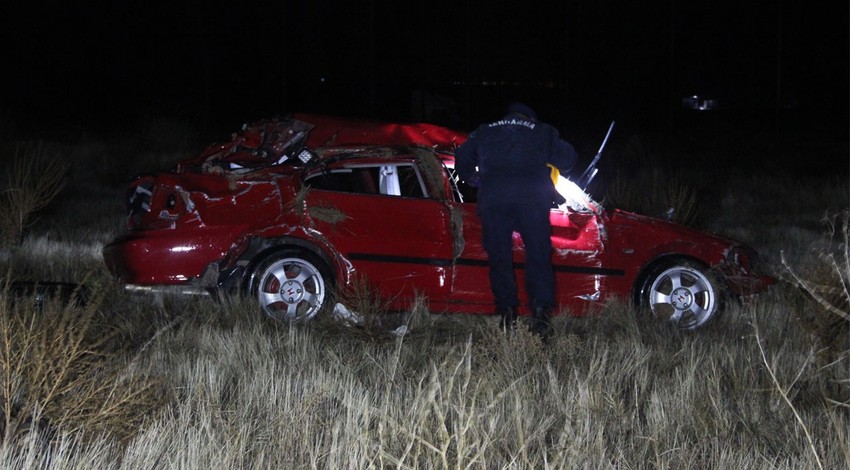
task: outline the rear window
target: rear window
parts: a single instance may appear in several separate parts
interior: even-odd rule
[[[364,167],[362,168],[351,168],[335,169],[312,175],[305,180],[305,183],[312,188],[323,190],[346,192],[369,194],[378,194],[377,177],[369,168]]]

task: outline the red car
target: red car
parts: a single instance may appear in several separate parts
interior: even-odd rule
[[[364,286],[362,279],[385,298],[390,309],[407,309],[417,295],[426,298],[431,312],[491,314],[494,310],[479,222],[468,188],[453,175],[453,149],[465,140],[465,134],[429,124],[399,124],[349,120],[298,114],[292,118],[262,121],[245,127],[227,143],[213,145],[197,157],[178,164],[172,171],[138,177],[129,188],[128,232],[105,247],[102,254],[111,272],[131,289],[239,293],[254,296],[267,315],[286,321],[307,320],[334,307],[333,292]],[[551,210],[553,258],[560,312],[579,316],[610,298],[628,299],[689,330],[703,325],[719,311],[723,297],[756,294],[772,282],[770,278],[753,273],[755,254],[751,249],[736,242],[668,222],[618,210],[606,210],[575,185],[565,181],[568,204]],[[522,299],[523,249],[521,239],[516,235],[515,256]]]

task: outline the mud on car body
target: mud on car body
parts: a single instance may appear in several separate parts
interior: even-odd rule
[[[287,321],[305,321],[335,306],[334,293],[363,287],[363,279],[385,299],[390,309],[406,310],[417,296],[425,296],[433,313],[492,314],[486,254],[481,244],[481,230],[470,191],[453,173],[453,149],[465,140],[465,134],[433,125],[376,122],[297,114],[287,119],[267,120],[248,125],[224,143],[212,145],[197,157],[179,163],[173,170],[138,177],[128,189],[128,231],[102,250],[108,268],[128,289],[245,294],[254,297],[268,316]],[[755,251],[731,240],[645,216],[604,208],[566,179],[568,203],[551,211],[553,254],[560,313],[583,315],[608,298],[630,299],[687,329],[698,328],[716,315],[726,295],[751,295],[764,289],[772,280],[753,271]],[[522,270],[522,240],[515,235],[515,264]],[[519,274],[521,298],[526,299],[522,278]]]

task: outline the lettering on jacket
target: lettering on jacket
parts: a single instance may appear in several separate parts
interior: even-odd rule
[[[494,122],[489,124],[488,127],[492,127],[512,125],[518,125],[526,127],[530,129],[534,129],[537,124],[531,121],[523,120],[513,118],[511,119],[505,119]]]

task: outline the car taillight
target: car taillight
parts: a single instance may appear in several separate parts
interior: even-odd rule
[[[128,229],[159,229],[171,227],[187,210],[192,210],[193,205],[187,195],[178,188],[166,185],[143,182],[132,186],[128,193]]]
[[[152,192],[153,184],[140,184],[129,187],[127,198],[128,223],[131,227],[139,224],[143,215],[149,213],[151,209]]]

